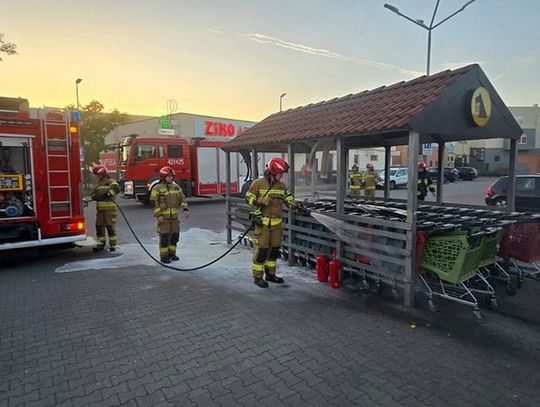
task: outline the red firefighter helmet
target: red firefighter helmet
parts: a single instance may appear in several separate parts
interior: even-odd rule
[[[289,166],[286,161],[285,162],[282,158],[276,157],[274,157],[269,161],[267,166],[270,173],[270,174],[275,175],[279,173],[281,173],[288,172]]]
[[[352,166],[352,170],[358,170],[359,168],[358,164],[357,163],[353,163]]]
[[[418,169],[421,170],[425,170],[427,167],[426,163],[422,161],[419,161],[418,164]]]
[[[369,171],[373,171],[374,169],[374,168],[373,164],[369,163],[366,165],[366,169]]]
[[[175,176],[175,172],[174,171],[171,167],[167,166],[165,166],[161,168],[159,172],[160,178],[161,179],[163,180],[164,179],[169,175]]]
[[[92,168],[92,170],[93,174],[101,176],[105,176],[108,175],[108,171],[105,165],[97,165]]]

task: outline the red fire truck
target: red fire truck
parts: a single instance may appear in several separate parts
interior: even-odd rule
[[[78,112],[71,112],[60,109],[30,109],[27,99],[0,97],[0,251],[12,249],[71,243],[87,239],[81,199],[81,174]]]
[[[208,196],[225,194],[226,190],[225,177],[225,159],[224,152],[220,149],[225,142],[197,140],[190,143],[187,138],[179,137],[141,137],[134,134],[122,137],[118,145],[118,177],[123,188],[124,198],[134,198],[143,203],[148,204],[150,190],[159,178],[159,170],[164,166],[170,166],[175,172],[175,180],[182,188],[187,196]],[[231,158],[231,167],[233,167],[233,173],[231,181],[231,193],[237,193],[239,189],[238,157],[235,153]]]

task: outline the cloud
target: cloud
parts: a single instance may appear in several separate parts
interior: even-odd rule
[[[494,82],[497,81],[506,75],[506,72],[503,72],[495,76],[493,80]]]
[[[207,30],[211,33],[217,34],[223,36],[226,34],[222,31],[214,29],[209,29]]]
[[[420,76],[424,73],[421,72],[409,70],[394,65],[366,59],[352,57],[345,55],[323,48],[316,48],[309,46],[292,42],[285,41],[278,38],[256,33],[243,34],[245,37],[252,41],[262,44],[268,44],[287,49],[292,51],[297,52],[334,59],[346,62],[388,70],[393,70],[413,77]]]

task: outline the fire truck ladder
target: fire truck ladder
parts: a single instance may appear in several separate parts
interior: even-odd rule
[[[72,199],[72,189],[70,155],[71,148],[70,131],[70,117],[69,112],[59,109],[44,108],[40,111],[42,122],[42,132],[44,139],[44,146],[46,158],[48,187],[49,216],[51,220],[70,219],[73,217]]]

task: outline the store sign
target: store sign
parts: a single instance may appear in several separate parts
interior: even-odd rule
[[[425,155],[431,155],[432,151],[432,143],[426,143],[422,145],[422,154]]]
[[[478,127],[484,127],[488,122],[490,118],[491,114],[491,101],[489,93],[484,87],[479,87],[475,89],[472,95],[470,108],[473,121]]]
[[[207,120],[195,121],[195,136],[203,136],[205,139],[213,141],[228,141],[241,134],[251,126],[245,123],[230,121]]]
[[[161,135],[174,136],[176,133],[175,129],[168,129],[162,128],[158,130],[159,135]]]

